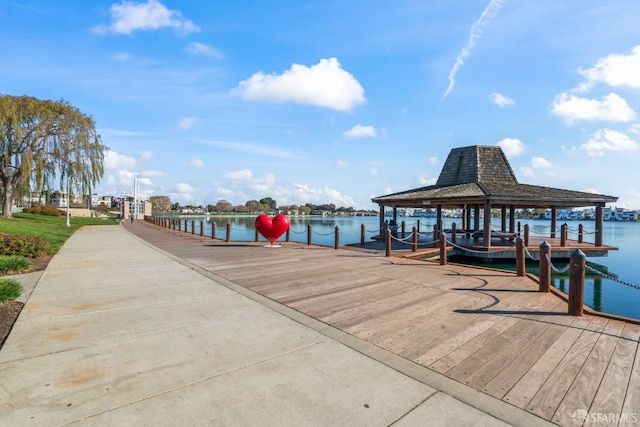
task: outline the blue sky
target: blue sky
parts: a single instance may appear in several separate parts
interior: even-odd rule
[[[132,194],[135,177],[146,195],[165,195],[182,204],[214,204],[222,198],[236,204],[271,196],[281,205],[330,203],[358,208],[374,208],[371,197],[435,183],[449,150],[460,146],[501,144],[520,182],[618,196],[617,207],[640,208],[640,2],[636,0],[447,1],[378,0],[184,1],[173,0],[79,1],[0,0],[0,93],[68,101],[95,119],[104,144],[110,148],[104,176],[95,192],[104,195]]]

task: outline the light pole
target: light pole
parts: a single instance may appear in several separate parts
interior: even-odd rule
[[[66,226],[70,228],[70,209],[69,211],[70,203],[70,179],[68,174],[67,176],[67,189],[66,218]]]

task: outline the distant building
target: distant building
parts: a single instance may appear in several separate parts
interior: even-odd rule
[[[122,199],[120,204],[121,206],[120,213],[122,218],[127,219],[131,218],[132,216],[136,219],[144,219],[145,216],[152,216],[152,205],[150,201],[146,200],[138,199],[136,204],[133,197],[127,197]]]

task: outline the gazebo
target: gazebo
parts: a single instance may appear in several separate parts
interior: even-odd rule
[[[556,208],[595,207],[595,239],[594,246],[602,246],[603,228],[603,210],[606,203],[617,202],[617,197],[519,183],[502,149],[498,146],[487,146],[475,145],[451,150],[435,185],[428,186],[382,196],[375,197],[371,200],[380,207],[380,228],[384,227],[385,207],[393,207],[393,221],[397,221],[397,208],[436,208],[438,230],[442,228],[442,209],[462,209],[462,225],[465,230],[482,237],[482,247],[491,247],[492,235],[491,222],[493,209],[501,209],[502,228],[501,233],[515,233],[515,209],[536,208],[551,209],[551,237],[555,237],[556,223]],[[480,226],[481,210],[483,219],[482,227]]]

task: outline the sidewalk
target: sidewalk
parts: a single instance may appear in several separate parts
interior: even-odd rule
[[[42,274],[0,354],[0,424],[5,425],[154,425],[320,425],[413,426],[461,425],[488,426],[506,425],[501,421],[358,352],[321,333],[244,296],[203,275],[132,236],[120,226],[95,226],[82,228],[71,237]]]

